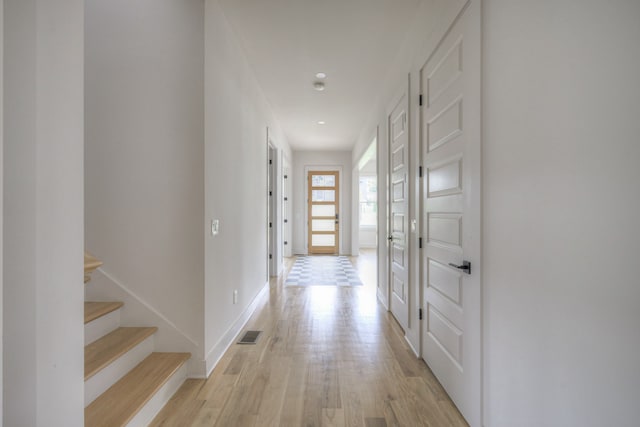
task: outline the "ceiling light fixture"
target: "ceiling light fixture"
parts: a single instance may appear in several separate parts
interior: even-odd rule
[[[327,77],[326,73],[322,72],[317,72],[319,73],[315,73],[317,74],[315,75],[317,79],[323,79]]]
[[[314,83],[313,86],[316,91],[324,91],[325,89],[325,84],[322,82],[318,81]]]
[[[324,125],[327,123],[324,121],[318,121],[317,124],[320,125]]]

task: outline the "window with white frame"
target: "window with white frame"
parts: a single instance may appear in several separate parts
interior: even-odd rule
[[[360,206],[359,213],[360,227],[375,227],[377,224],[377,176],[360,176],[359,181],[359,202]]]

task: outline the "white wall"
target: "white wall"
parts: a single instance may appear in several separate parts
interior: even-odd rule
[[[83,221],[83,0],[9,0],[4,3],[4,103],[11,108],[4,108],[4,235],[3,376],[4,401],[4,426],[78,426],[83,424]]]
[[[640,336],[640,290],[636,268],[640,251],[640,167],[640,120],[640,48],[640,3],[636,1],[587,2],[565,1],[519,2],[504,0],[484,0],[484,51],[483,224],[484,290],[487,426],[636,426],[640,417],[638,401]]]
[[[205,223],[215,218],[220,220],[220,233],[216,236],[206,236],[205,244],[205,338],[207,370],[212,369],[248,316],[256,297],[265,285],[267,272],[267,180],[267,127],[272,141],[277,145],[279,160],[283,154],[291,158],[291,153],[285,137],[280,130],[247,62],[236,37],[222,13],[217,0],[206,0],[205,64],[206,69],[205,104]],[[233,289],[238,289],[238,304],[233,304]],[[281,173],[278,169],[277,184],[282,182]],[[279,219],[281,223],[281,203],[278,203]]]
[[[155,342],[158,350],[189,351],[193,354],[191,375],[204,374],[204,239],[208,231],[204,218],[204,8],[202,0],[140,0],[132,3],[126,0],[87,0],[86,5],[86,139],[85,171],[86,249],[104,262],[103,273],[96,273],[87,288],[87,298],[116,298],[125,300],[122,319],[124,324],[160,326]]]
[[[361,226],[359,230],[359,248],[377,248],[377,230],[374,228],[367,228]]]
[[[3,89],[4,83],[3,73],[4,67],[4,13],[4,0],[0,0],[0,427],[3,425],[3,378],[2,374],[3,358],[3,338],[4,334],[3,321],[3,246],[3,187],[4,165],[3,167],[4,136],[3,117],[4,93]]]
[[[352,175],[352,167],[351,152],[345,151],[293,151],[293,254],[307,254],[307,229],[305,225],[307,220],[306,202],[307,182],[305,168],[312,170],[315,165],[324,168],[336,166],[342,169],[339,177],[340,183],[340,229],[341,239],[339,250],[340,254],[351,255],[352,247],[351,243]]]

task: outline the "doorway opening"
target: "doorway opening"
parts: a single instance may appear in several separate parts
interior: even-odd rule
[[[375,253],[378,245],[378,200],[377,151],[377,138],[374,139],[358,162],[357,179],[358,184],[357,199],[357,213],[355,217],[357,222],[358,253],[367,252]]]
[[[354,246],[352,251],[353,255],[359,255],[356,263],[362,279],[364,283],[374,283],[377,288],[378,280],[378,224],[379,216],[378,193],[378,179],[377,154],[378,144],[376,135],[359,160],[354,171],[354,189],[353,194],[354,200],[353,219],[354,229],[353,236]]]

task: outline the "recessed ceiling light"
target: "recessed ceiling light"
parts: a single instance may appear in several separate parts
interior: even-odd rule
[[[325,84],[322,82],[318,81],[313,84],[314,89],[318,91],[324,91],[325,89]]]
[[[319,79],[323,79],[327,77],[326,73],[322,72],[318,72],[315,76]]]
[[[317,124],[320,125],[324,125],[327,123],[324,121],[318,121]]]

